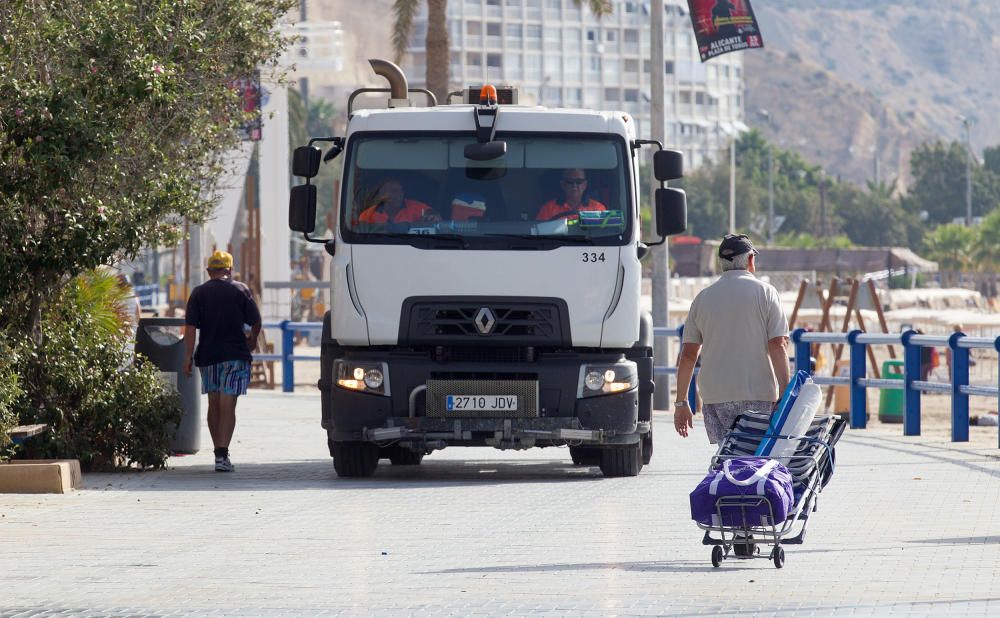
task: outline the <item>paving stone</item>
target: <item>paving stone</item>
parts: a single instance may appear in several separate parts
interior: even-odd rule
[[[196,455],[171,459],[167,471],[84,475],[84,489],[60,496],[3,495],[0,508],[0,618],[27,616],[470,616],[474,615],[615,616],[703,615],[818,616],[1000,615],[1000,460],[997,451],[872,430],[848,432],[838,448],[836,474],[822,495],[803,545],[786,547],[786,567],[777,571],[768,560],[728,561],[715,570],[688,513],[688,494],[704,473],[712,451],[700,425],[686,441],[673,434],[669,416],[655,418],[656,456],[637,478],[603,479],[597,469],[572,466],[566,449],[539,449],[522,452],[451,448],[428,456],[420,467],[393,468],[384,462],[371,480],[337,480],[318,421],[319,401],[315,395],[254,392],[240,401],[232,474],[214,473],[210,444]]]

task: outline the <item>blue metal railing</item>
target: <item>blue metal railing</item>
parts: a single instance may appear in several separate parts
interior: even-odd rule
[[[158,306],[161,302],[161,293],[160,286],[156,284],[138,285],[133,288],[134,292],[138,299],[141,307],[146,308],[152,308]]]
[[[867,388],[903,389],[904,395],[903,434],[909,436],[919,436],[921,431],[921,394],[927,392],[951,394],[951,438],[953,442],[969,441],[969,396],[996,397],[1000,405],[1000,385],[981,386],[969,384],[970,349],[992,349],[1000,352],[1000,336],[995,339],[969,337],[962,333],[955,333],[950,336],[936,336],[919,334],[912,330],[899,334],[870,334],[857,330],[846,333],[815,333],[797,329],[792,334],[797,370],[809,371],[810,344],[817,343],[845,344],[849,346],[849,375],[841,377],[813,376],[817,384],[849,386],[850,392],[850,422],[852,428],[865,428],[867,421]],[[867,378],[866,345],[902,345],[904,352],[904,380]],[[951,350],[951,382],[920,381],[921,353],[922,347],[946,347]]]
[[[960,332],[945,336],[921,335],[912,330],[899,334],[867,333],[857,330],[846,333],[811,332],[798,328],[791,335],[794,351],[795,369],[812,374],[810,363],[810,345],[816,343],[843,344],[849,347],[849,376],[812,376],[817,384],[831,386],[848,386],[850,390],[850,423],[852,428],[863,429],[867,423],[867,388],[902,389],[904,393],[903,434],[909,436],[919,436],[921,431],[921,394],[925,392],[951,394],[951,437],[954,442],[969,441],[969,396],[996,397],[1000,407],[1000,385],[981,386],[969,384],[970,349],[993,349],[1000,354],[1000,336],[994,339],[969,337]],[[264,322],[263,327],[281,330],[281,354],[255,354],[253,359],[261,361],[278,361],[282,363],[282,391],[294,392],[294,362],[299,361],[320,361],[320,355],[294,355],[294,338],[297,333],[321,332],[322,322],[294,322],[287,320]],[[867,345],[902,345],[904,352],[904,379],[867,378]],[[952,378],[950,382],[919,381],[922,347],[946,347],[952,351]],[[653,336],[682,338],[683,328],[655,327]],[[655,366],[654,375],[676,375],[678,368],[670,366]],[[696,409],[696,381],[693,379],[687,396],[692,410]],[[1000,363],[998,363],[998,384],[1000,384]]]

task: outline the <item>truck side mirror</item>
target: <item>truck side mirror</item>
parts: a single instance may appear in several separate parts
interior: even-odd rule
[[[655,152],[653,158],[654,176],[657,181],[664,182],[679,179],[683,177],[683,153],[675,150],[660,150]]]
[[[675,188],[659,188],[655,192],[656,231],[659,236],[664,237],[681,233],[687,229],[686,195],[683,190]]]
[[[321,149],[315,146],[303,146],[295,149],[293,154],[292,169],[293,175],[309,179],[315,177],[318,173],[322,157],[322,153]]]
[[[294,231],[309,234],[315,230],[315,225],[317,202],[317,190],[315,185],[306,184],[293,187],[290,192],[289,211],[289,228]]]

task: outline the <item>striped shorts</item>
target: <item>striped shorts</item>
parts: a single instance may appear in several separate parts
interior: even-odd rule
[[[770,413],[773,403],[765,401],[744,400],[744,401],[725,402],[713,404],[703,403],[703,421],[711,444],[716,444],[722,441],[733,425],[737,417],[742,413],[750,410],[766,414]]]
[[[250,363],[242,360],[236,360],[200,367],[202,394],[218,392],[226,395],[237,396],[247,394],[250,378]]]

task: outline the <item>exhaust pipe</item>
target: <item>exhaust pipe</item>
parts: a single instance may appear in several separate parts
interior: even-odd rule
[[[369,63],[376,74],[383,77],[389,82],[390,90],[390,99],[387,107],[409,107],[411,104],[408,98],[408,85],[406,77],[402,70],[395,63],[381,59],[369,59]]]

